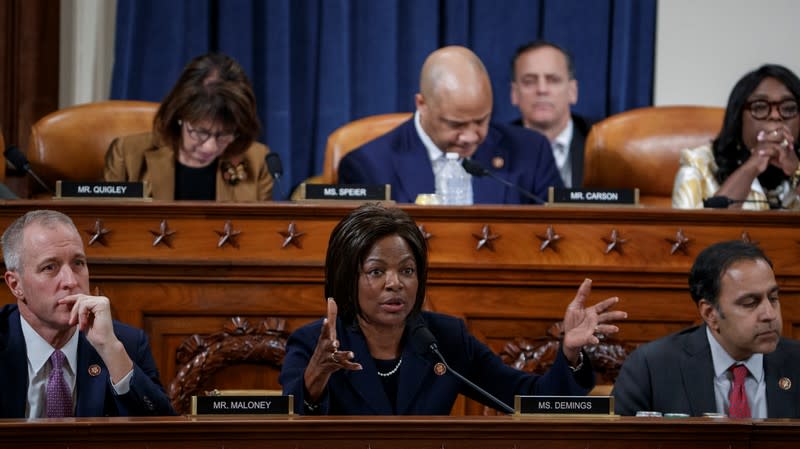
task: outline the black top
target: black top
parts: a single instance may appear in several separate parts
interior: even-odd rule
[[[398,385],[398,371],[388,376],[379,376],[394,413],[396,413],[396,409]],[[386,373],[390,372],[398,366],[400,359],[385,360],[375,359],[373,358],[376,368],[379,373]]]
[[[216,199],[216,190],[217,160],[205,167],[200,168],[188,167],[176,161],[175,182],[175,200],[210,200],[212,201]]]

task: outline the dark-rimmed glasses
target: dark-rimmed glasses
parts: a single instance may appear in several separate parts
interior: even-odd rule
[[[225,145],[229,144],[235,140],[237,136],[237,133],[223,132],[211,133],[209,130],[201,128],[193,128],[186,122],[182,122],[181,124],[185,125],[187,132],[192,139],[202,145],[204,143],[212,137],[214,137],[218,145]]]
[[[756,100],[746,103],[745,107],[749,110],[752,117],[758,120],[764,120],[768,118],[772,112],[774,106],[777,110],[781,118],[787,120],[798,116],[798,105],[796,100],[792,99],[784,99],[786,100],[776,101]]]

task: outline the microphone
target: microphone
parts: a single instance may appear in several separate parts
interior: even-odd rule
[[[283,169],[281,160],[279,154],[271,152],[267,154],[265,159],[267,166],[269,172],[277,184],[280,191],[282,197],[286,197],[282,184],[281,185],[280,180],[283,174]]]
[[[29,162],[26,157],[17,146],[11,145],[4,150],[4,155],[8,162],[17,169],[21,169],[25,171],[41,186],[49,193],[53,195],[53,191],[47,185],[32,169]]]
[[[514,188],[524,196],[532,200],[537,204],[546,204],[543,200],[534,194],[511,182],[495,174],[482,166],[477,162],[467,158],[462,159],[462,167],[470,174],[477,177],[482,177],[487,176],[498,181],[508,187]]]
[[[426,325],[423,318],[420,315],[412,325],[409,331],[409,337],[417,352],[423,354],[432,353],[444,364],[447,370],[468,386],[470,387],[495,404],[498,408],[507,413],[513,414],[515,410],[491,394],[472,382],[450,367],[439,350],[437,340]]]
[[[758,200],[734,200],[726,196],[714,196],[703,200],[703,204],[704,208],[727,208],[733,204],[744,203],[765,203],[770,205],[770,209],[774,207],[774,205],[768,201]]]

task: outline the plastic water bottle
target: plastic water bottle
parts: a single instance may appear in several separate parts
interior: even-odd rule
[[[467,173],[458,161],[459,155],[453,152],[448,152],[446,155],[447,160],[436,176],[436,193],[443,205],[469,205],[473,204],[473,200],[471,179],[471,175]]]

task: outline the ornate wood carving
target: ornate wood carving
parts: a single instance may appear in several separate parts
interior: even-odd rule
[[[281,248],[286,248],[290,244],[294,245],[297,249],[302,249],[302,245],[300,241],[301,236],[305,235],[305,232],[297,232],[297,227],[294,221],[290,222],[286,231],[280,231],[279,233],[284,239],[282,243]]]
[[[683,229],[678,229],[674,238],[668,238],[664,240],[668,241],[671,245],[670,254],[673,255],[678,251],[685,255],[688,255],[687,247],[691,240],[684,234]]]
[[[481,234],[477,234],[473,233],[472,235],[478,242],[476,246],[476,251],[478,251],[484,247],[488,248],[490,251],[495,252],[493,241],[500,238],[500,235],[496,234],[492,234],[489,224],[484,224],[481,230]]]
[[[168,393],[173,405],[178,413],[188,413],[192,396],[197,394],[206,387],[205,382],[216,372],[224,367],[243,363],[257,363],[281,367],[285,353],[285,345],[288,333],[285,329],[285,320],[276,318],[269,318],[261,322],[255,327],[251,327],[248,321],[240,317],[234,317],[221,331],[204,337],[195,333],[183,342],[176,352],[176,357],[179,367],[177,374],[169,386]]]
[[[539,247],[539,251],[542,252],[546,249],[549,248],[555,252],[558,252],[556,244],[562,237],[556,233],[552,225],[548,225],[544,235],[536,234],[536,236],[541,242]]]
[[[86,233],[90,235],[90,238],[87,245],[91,246],[95,243],[99,243],[103,246],[108,246],[105,240],[105,236],[111,232],[111,230],[104,227],[103,223],[100,219],[96,219],[93,229],[85,230]]]
[[[239,245],[236,239],[237,236],[241,234],[241,230],[234,230],[231,220],[227,220],[224,225],[223,231],[215,230],[219,237],[220,237],[217,244],[217,248],[222,248],[225,244],[229,244],[235,248],[239,249]]]
[[[615,251],[622,255],[623,254],[623,244],[627,243],[628,239],[623,239],[620,234],[616,228],[613,228],[609,237],[603,237],[602,239],[607,245],[604,254],[608,254],[612,251]]]
[[[547,330],[547,335],[531,340],[519,336],[507,342],[499,355],[505,364],[523,371],[538,374],[543,374],[551,368],[560,349],[560,341],[563,336],[562,322],[556,322]],[[638,345],[620,341],[613,338],[604,338],[600,335],[602,341],[598,344],[584,347],[596,374],[598,384],[613,384],[625,359]],[[497,414],[492,408],[484,407],[484,415],[492,415]]]
[[[172,249],[171,238],[177,231],[170,230],[166,218],[160,221],[159,231],[149,230],[149,231],[154,237],[152,244],[153,247],[157,246],[162,243],[168,247]]]

